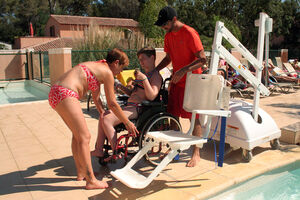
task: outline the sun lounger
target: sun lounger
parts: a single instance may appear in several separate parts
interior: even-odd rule
[[[273,76],[288,76],[288,73],[284,71],[278,67],[273,65],[269,63],[271,67],[269,67],[269,70]]]
[[[278,68],[279,67],[281,69],[283,69],[283,65],[281,59],[281,57],[275,57],[276,63]]]
[[[277,67],[269,67],[268,70],[267,86],[272,95],[273,92],[277,92],[288,93],[292,88],[293,90],[296,84],[297,86],[297,79],[296,79],[293,77],[288,76]],[[265,70],[263,70],[262,78],[262,82],[265,86]],[[279,69],[278,71],[271,70],[274,69],[272,68]],[[272,74],[276,74],[275,76]],[[281,76],[279,75],[280,73],[281,75]]]
[[[294,89],[295,83],[287,82],[278,82],[276,78],[272,76],[269,76],[269,78],[268,89],[269,89],[271,93],[270,95],[275,91],[285,93],[289,93],[289,91]]]
[[[283,64],[285,68],[291,76],[296,77],[300,76],[299,75],[299,72],[296,71],[290,63],[283,63]]]

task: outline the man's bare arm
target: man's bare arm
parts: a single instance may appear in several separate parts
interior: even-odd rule
[[[169,54],[167,52],[166,55],[161,62],[157,65],[156,69],[159,71],[161,70],[171,63],[171,59]]]

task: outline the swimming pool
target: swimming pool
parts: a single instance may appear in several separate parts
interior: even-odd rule
[[[212,200],[220,199],[225,200],[235,200],[239,199],[246,200],[300,200],[300,161],[296,161],[296,162],[280,168],[270,171],[230,188],[218,195],[209,199]]]
[[[15,103],[28,102],[41,100],[45,100],[48,98],[48,94],[50,90],[50,87],[44,84],[39,83],[35,81],[30,80],[26,80],[24,81],[6,81],[0,82],[0,105],[14,104]]]

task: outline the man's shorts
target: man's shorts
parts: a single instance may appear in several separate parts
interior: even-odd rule
[[[167,111],[171,114],[177,117],[186,118],[191,119],[192,113],[190,112],[185,111],[183,108],[184,92],[185,88],[183,87],[178,86],[174,84],[171,84],[171,85],[168,98],[168,104]],[[199,118],[198,114],[197,113],[197,118]]]

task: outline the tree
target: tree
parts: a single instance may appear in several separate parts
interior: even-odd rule
[[[207,16],[206,6],[205,2],[201,0],[178,0],[174,1],[173,5],[176,10],[178,15],[178,19],[184,23],[192,27],[199,33],[200,37],[205,49],[207,48],[211,48],[212,39],[214,30],[214,25],[211,26],[213,17],[212,19],[208,14]]]
[[[300,28],[300,11],[299,13],[300,7],[300,2],[296,0],[288,0],[284,2],[283,3],[283,8],[284,14],[282,22],[282,26],[286,28],[282,30],[282,35],[284,36],[284,40],[280,47],[289,49],[289,57],[294,58],[298,58],[299,60],[300,50],[299,48],[300,44],[300,36],[299,32]]]
[[[103,17],[123,18],[128,18],[137,20],[139,15],[140,9],[140,1],[138,0],[125,0],[127,1],[121,0],[101,0],[103,1],[98,1],[94,3],[92,10],[94,12],[91,14],[99,14],[96,16]]]
[[[141,12],[139,19],[139,26],[141,30],[147,38],[156,38],[157,42],[157,44],[161,46],[163,42],[164,32],[161,28],[154,25],[157,19],[159,11],[165,6],[167,5],[165,0],[151,0],[146,2],[142,11]]]
[[[15,15],[18,19],[18,20],[15,24],[16,27],[20,27],[22,30],[22,34],[18,36],[22,36],[29,35],[29,29],[30,21],[32,24],[34,29],[35,35],[42,35],[44,32],[44,27],[48,19],[48,2],[45,0],[27,0],[25,1],[19,1],[19,4],[16,10]]]

